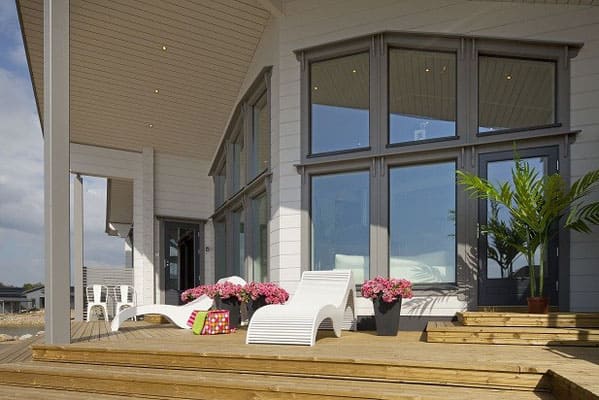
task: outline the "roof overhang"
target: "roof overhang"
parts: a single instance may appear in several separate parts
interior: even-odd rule
[[[207,2],[146,2],[119,0],[108,2],[89,0],[70,0],[70,142],[120,149],[139,151],[145,146],[153,147],[156,151],[210,160],[215,150],[235,103],[258,44],[276,2],[251,0],[218,0]],[[16,0],[35,95],[41,117],[43,113],[43,0]]]

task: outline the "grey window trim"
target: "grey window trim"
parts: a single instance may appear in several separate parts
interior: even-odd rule
[[[270,184],[272,177],[271,167],[272,163],[271,146],[272,135],[271,124],[272,106],[270,81],[272,74],[272,67],[268,66],[262,69],[235,108],[209,172],[216,184],[216,176],[225,166],[226,176],[225,196],[221,204],[215,203],[215,209],[211,219],[217,222],[225,222],[226,236],[225,242],[226,252],[230,253],[238,239],[238,232],[234,232],[232,213],[243,209],[244,218],[241,222],[245,224],[244,235],[244,253],[245,257],[243,261],[244,270],[240,273],[245,280],[251,278],[252,246],[252,231],[247,227],[255,221],[250,205],[253,198],[266,192],[269,223],[272,218],[272,212],[270,208]],[[268,130],[267,153],[269,157],[269,166],[252,178],[252,170],[253,157],[251,153],[254,147],[253,138],[253,107],[264,97],[268,114]],[[246,176],[240,176],[239,188],[233,192],[233,185],[232,178],[233,167],[231,146],[242,137],[246,159],[244,167]],[[233,272],[233,258],[229,256],[226,259],[226,270],[229,275]],[[267,240],[270,241],[270,229],[267,234]]]
[[[569,146],[579,131],[570,129],[569,95],[570,91],[570,59],[576,56],[583,44],[529,40],[512,40],[500,38],[444,34],[432,34],[397,32],[379,32],[369,35],[295,51],[300,63],[301,83],[300,101],[301,113],[300,121],[301,149],[300,162],[295,165],[301,177],[301,270],[305,271],[311,269],[311,177],[315,175],[349,172],[369,169],[371,196],[370,276],[388,275],[388,203],[389,181],[386,175],[391,166],[422,164],[455,160],[457,169],[478,173],[478,158],[481,153],[513,150],[515,144],[521,150],[538,147],[558,146],[561,172],[567,180],[569,175]],[[435,140],[388,145],[388,51],[391,47],[430,51],[451,51],[456,53],[457,80],[456,101],[456,136]],[[371,90],[370,107],[370,148],[314,155],[310,154],[309,139],[310,135],[309,62],[320,61],[362,51],[368,47],[370,51]],[[478,55],[484,55],[554,60],[556,64],[556,123],[546,126],[510,130],[495,134],[478,134]],[[457,294],[460,299],[467,300],[470,308],[476,307],[478,300],[478,262],[471,259],[478,246],[476,222],[478,218],[478,204],[459,188],[456,192],[456,262],[456,282],[448,284],[415,285],[415,289],[422,295],[444,295]],[[565,233],[560,236],[560,286],[565,287],[569,279],[569,234]],[[559,291],[561,309],[569,309],[568,292]]]

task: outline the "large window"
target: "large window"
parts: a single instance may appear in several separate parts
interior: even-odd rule
[[[370,194],[369,171],[361,171],[317,176],[312,177],[311,203],[312,217],[312,270],[352,269],[354,278],[357,283],[362,283],[365,277],[369,277],[369,266]]]
[[[262,281],[268,280],[268,258],[270,210],[270,125],[270,97],[269,82],[271,67],[264,69],[257,77],[235,109],[221,145],[218,150],[210,172],[214,179],[215,195],[215,212],[212,218],[215,222],[215,266],[217,279],[224,276],[237,275],[249,280]]]
[[[389,143],[392,144],[456,136],[456,53],[431,52],[401,49],[389,49]]]
[[[556,89],[555,62],[501,57],[481,56],[479,60],[479,132],[483,133],[510,129],[540,127],[556,123],[555,102]]]
[[[389,211],[389,276],[408,279],[415,283],[426,283],[431,282],[440,283],[455,282],[456,240],[456,224],[455,220],[456,210],[455,161],[439,163],[394,167],[389,170]]]
[[[480,224],[474,203],[456,182],[456,169],[479,174],[478,161],[481,153],[513,151],[515,143],[518,150],[553,145],[566,155],[569,133],[569,58],[575,56],[578,48],[572,44],[507,40],[488,38],[384,32],[369,36],[296,51],[301,73],[301,155],[297,168],[302,177],[302,242],[310,245],[302,246],[302,268],[315,270],[352,269],[356,283],[380,275],[410,279],[421,290],[465,292],[477,287],[479,274],[486,271],[486,255],[479,251]],[[498,266],[489,261],[489,277],[501,275]]]
[[[310,84],[311,104],[311,153],[315,154],[369,147],[369,53],[362,53],[319,62],[311,63],[311,80]]]

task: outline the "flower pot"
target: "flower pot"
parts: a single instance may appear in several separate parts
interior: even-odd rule
[[[264,296],[259,296],[258,298],[254,300],[250,299],[251,300],[247,303],[248,319],[250,321],[255,311],[267,304],[266,301],[266,297]]]
[[[528,297],[527,301],[528,303],[528,312],[536,314],[547,314],[548,312],[549,299],[546,297]]]
[[[225,310],[229,311],[229,322],[230,328],[238,328],[240,324],[241,319],[240,308],[240,302],[237,297],[231,297],[226,299],[222,299],[218,296],[215,297],[215,302],[217,309]]]
[[[385,302],[380,298],[373,299],[375,315],[376,329],[377,335],[382,336],[396,336],[398,331],[402,299],[400,296],[396,301],[389,303]]]

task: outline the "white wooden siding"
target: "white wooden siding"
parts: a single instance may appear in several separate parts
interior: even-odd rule
[[[577,142],[572,146],[571,163],[573,178],[590,169],[599,168],[599,72],[599,11],[597,7],[554,4],[511,3],[482,1],[428,0],[410,0],[399,2],[392,0],[365,1],[357,0],[293,0],[284,2],[284,17],[280,20],[279,55],[280,90],[279,95],[279,169],[275,179],[280,179],[277,217],[285,213],[285,218],[277,218],[277,226],[274,232],[278,240],[271,248],[279,265],[282,282],[299,278],[300,238],[299,231],[300,179],[293,166],[300,158],[300,112],[299,108],[300,88],[300,67],[292,50],[384,30],[393,30],[484,35],[511,38],[527,38],[586,42],[579,55],[572,63],[572,128],[584,129]],[[596,311],[599,305],[599,269],[591,267],[599,263],[599,254],[595,249],[599,233],[587,236],[572,235],[571,290],[571,307],[578,311]],[[426,309],[426,314],[442,315],[465,306],[465,302],[455,298],[435,303]]]

